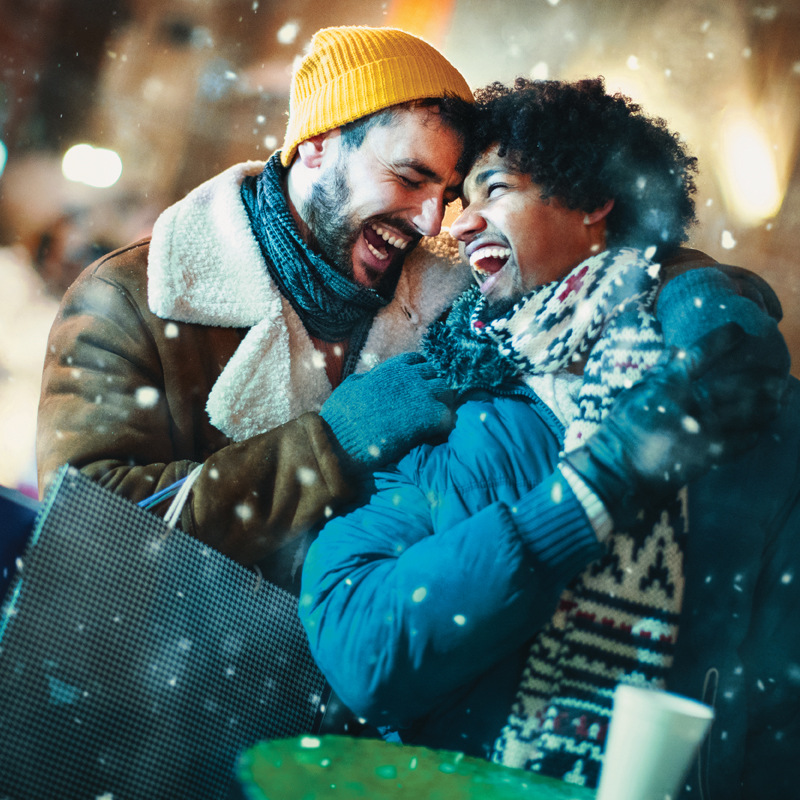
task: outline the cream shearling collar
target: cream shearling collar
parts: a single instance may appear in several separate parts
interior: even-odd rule
[[[317,411],[332,392],[324,367],[324,355],[315,349],[299,318],[270,277],[239,194],[243,178],[261,173],[265,163],[251,161],[232,167],[193,190],[185,198],[164,211],[154,226],[148,260],[148,302],[151,311],[160,318],[210,326],[251,328],[211,389],[206,407],[212,424],[235,442],[272,429],[308,411]],[[469,270],[459,259],[456,243],[447,233],[424,241],[408,256],[392,302],[376,315],[355,372],[364,372],[396,353],[417,349],[422,333],[469,283]]]

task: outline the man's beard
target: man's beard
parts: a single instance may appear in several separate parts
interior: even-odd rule
[[[321,254],[346,277],[353,279],[352,253],[356,242],[361,233],[362,225],[356,222],[348,213],[351,193],[347,178],[345,165],[341,156],[335,165],[332,173],[314,184],[309,199],[303,204],[302,215]]]
[[[366,220],[357,218],[349,212],[351,191],[347,177],[347,159],[340,155],[331,173],[314,184],[308,199],[303,205],[301,214],[310,232],[313,246],[342,274],[352,281],[354,280],[353,253],[355,246],[366,224],[383,222],[410,237],[412,241],[405,252],[410,252],[421,237],[403,220],[377,216]],[[394,290],[404,258],[400,258],[398,264],[389,269],[372,288],[379,293],[391,295]]]

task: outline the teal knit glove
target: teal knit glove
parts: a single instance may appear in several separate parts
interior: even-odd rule
[[[429,438],[444,435],[452,428],[455,419],[453,408],[455,393],[419,353],[405,353],[391,358],[367,373],[349,376],[333,393],[322,407],[320,414],[329,426],[344,471],[354,473],[370,471],[398,459],[414,446]]]

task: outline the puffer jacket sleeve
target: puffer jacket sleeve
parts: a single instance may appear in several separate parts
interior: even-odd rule
[[[267,433],[233,444],[209,424],[204,407],[210,388],[241,339],[235,331],[159,320],[147,310],[143,263],[146,263],[147,243],[123,250],[88,269],[66,294],[50,335],[43,377],[37,438],[37,457],[42,491],[53,472],[67,462],[112,490],[137,502],[188,474],[198,462],[205,465],[180,522],[183,529],[245,565],[261,562],[324,517],[325,508],[350,495],[318,414],[309,413]]]
[[[304,567],[300,611],[314,656],[335,690],[350,708],[374,724],[406,727],[521,646],[554,612],[558,596],[567,582],[603,550],[578,502],[559,472],[545,479],[511,507],[500,501],[489,504],[443,530],[435,530],[434,500],[404,468],[414,460],[414,450],[394,472],[383,474],[368,505],[327,525],[309,551]]]

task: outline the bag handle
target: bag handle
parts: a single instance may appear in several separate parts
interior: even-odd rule
[[[164,518],[164,520],[170,530],[174,529],[187,501],[193,485],[199,477],[204,465],[199,463],[187,476],[173,500]]]

